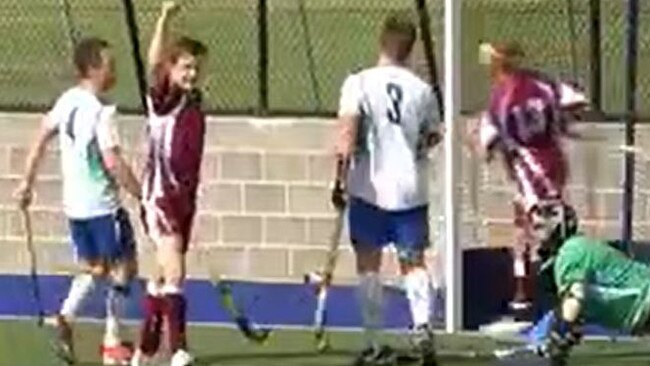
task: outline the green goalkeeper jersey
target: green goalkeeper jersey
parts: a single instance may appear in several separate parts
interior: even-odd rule
[[[585,287],[585,300],[583,304],[583,315],[588,322],[594,322],[610,328],[632,331],[641,327],[647,322],[650,311],[650,267],[627,257],[604,241],[591,239],[581,235],[576,235],[567,240],[562,246],[555,258],[554,269],[554,276],[559,294],[562,295],[573,284],[577,282],[583,283]]]

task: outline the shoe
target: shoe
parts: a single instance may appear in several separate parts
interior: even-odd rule
[[[104,366],[127,366],[131,364],[131,360],[134,354],[132,345],[128,343],[121,342],[116,345],[109,345],[103,344],[100,348],[100,352]]]
[[[153,356],[148,356],[145,354],[138,348],[134,352],[132,357],[130,361],[130,366],[151,366],[155,365],[159,362],[158,361],[155,355]]]
[[[437,364],[435,348],[434,335],[433,331],[427,323],[414,328],[411,335],[411,340],[414,347],[421,359],[419,364],[422,366],[436,366]]]
[[[178,349],[174,354],[171,359],[170,366],[189,366],[193,364],[194,360],[192,356],[185,350],[181,349]]]
[[[353,364],[355,366],[393,366],[397,365],[397,354],[391,347],[387,346],[383,346],[379,348],[371,347],[365,349],[358,355]]]
[[[73,335],[72,327],[65,318],[63,315],[57,315],[47,320],[46,319],[46,324],[51,326],[54,328],[55,336],[51,343],[51,345],[57,357],[62,360],[68,365],[72,365],[76,363],[76,357],[74,352]]]

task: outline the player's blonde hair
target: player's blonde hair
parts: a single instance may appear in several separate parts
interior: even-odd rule
[[[525,56],[523,49],[519,43],[512,41],[508,42],[483,43],[479,46],[479,61],[484,64],[488,64],[503,70],[512,70],[520,66],[522,60]]]

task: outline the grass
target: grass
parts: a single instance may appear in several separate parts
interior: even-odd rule
[[[317,111],[333,111],[336,107],[340,83],[349,72],[374,62],[376,55],[376,34],[386,13],[393,9],[414,10],[413,0],[269,0],[269,102],[271,110]],[[118,68],[121,81],[113,95],[122,107],[137,108],[138,100],[132,60],[120,2],[112,0],[8,0],[0,3],[0,49],[6,50],[0,55],[0,107],[47,106],[59,91],[71,82],[69,65],[70,47],[67,23],[83,34],[94,34],[110,39],[118,56]],[[578,81],[588,87],[589,73],[588,0],[574,0],[575,32],[570,28],[567,0],[522,1],[502,0],[466,0],[463,12],[463,110],[476,110],[484,104],[487,87],[485,71],[477,65],[476,45],[482,40],[517,39],[525,45],[531,64]],[[207,104],[213,110],[254,110],[258,107],[257,0],[183,0],[185,10],[177,23],[182,30],[203,40],[209,45],[211,57],[206,68]],[[605,108],[611,112],[622,112],[624,97],[624,3],[619,0],[602,0],[604,91]],[[650,49],[650,9],[642,5],[639,62],[640,106],[648,111],[650,63],[647,54]],[[161,2],[157,0],[137,0],[136,5],[142,45],[145,50]],[[428,0],[433,36],[438,40],[442,39],[442,0]],[[65,17],[62,4],[66,1],[71,5],[70,19]],[[311,71],[308,52],[311,48],[314,67]],[[300,1],[304,3],[304,14],[299,9]],[[439,52],[443,42],[436,42]]]
[[[316,366],[349,365],[360,345],[360,335],[354,332],[332,333],[333,350],[323,355],[319,355],[314,352],[311,334],[305,331],[295,330],[277,330],[266,345],[260,346],[247,343],[235,330],[215,327],[192,327],[189,332],[190,342],[200,365],[247,366]],[[0,325],[0,366],[47,366],[56,364],[50,358],[46,335],[31,322],[23,321],[2,321]],[[570,365],[604,366],[609,365],[639,366],[646,365],[650,351],[647,344],[639,343],[619,343],[591,342],[578,348]],[[483,353],[488,352],[499,345],[496,341],[475,336],[438,336],[438,346],[441,350],[440,365],[466,366],[493,365],[489,358],[464,358],[457,355],[461,351],[473,350]],[[93,324],[81,324],[76,329],[76,337],[77,347],[82,366],[97,365],[97,351],[102,329]],[[385,335],[386,342],[404,350],[406,344],[404,339],[395,335]],[[612,357],[615,352],[620,357]]]

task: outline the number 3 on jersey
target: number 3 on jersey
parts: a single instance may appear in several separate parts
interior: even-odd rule
[[[386,85],[386,91],[390,100],[390,104],[387,110],[387,117],[390,122],[396,124],[401,124],[401,105],[403,97],[403,91],[401,86],[397,84],[391,82]]]

